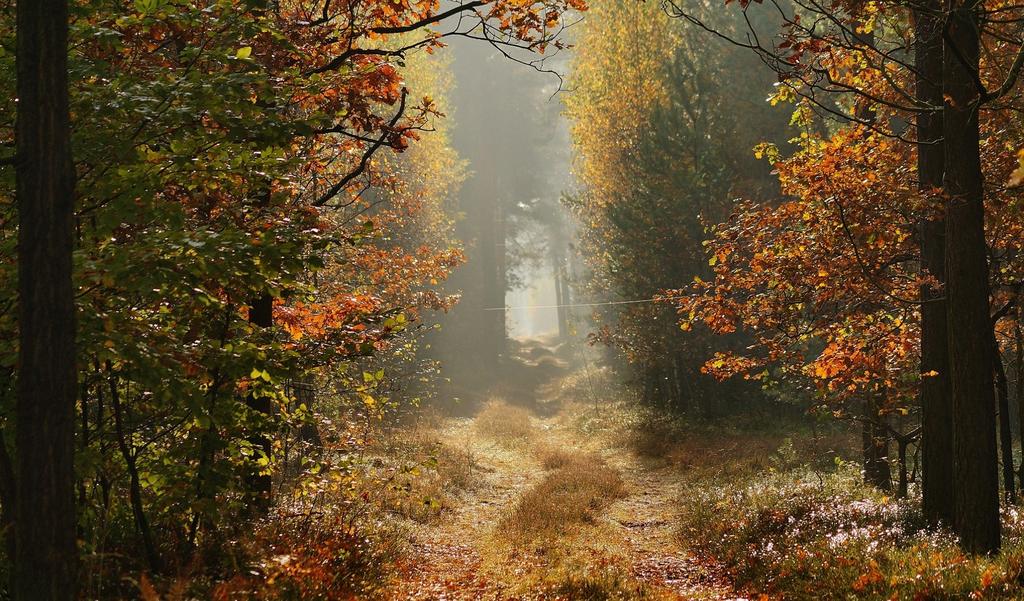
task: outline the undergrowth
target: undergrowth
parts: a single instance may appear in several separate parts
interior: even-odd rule
[[[377,466],[375,478],[368,478],[363,481],[365,496],[373,499],[379,507],[420,523],[430,523],[454,507],[459,493],[472,487],[475,482],[476,459],[471,452],[443,442],[436,430],[425,428],[390,433],[372,448]]]
[[[862,485],[858,468],[840,463],[840,468],[827,475],[805,469],[767,470],[756,476],[693,487],[685,497],[681,537],[693,550],[720,563],[740,586],[777,598],[798,600],[893,599],[922,600],[967,599],[1020,599],[1024,576],[1024,518],[1016,508],[1004,513],[1004,551],[997,557],[975,557],[963,555],[951,534],[926,530],[916,500],[896,500]]]

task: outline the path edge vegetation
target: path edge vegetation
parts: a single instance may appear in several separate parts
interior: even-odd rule
[[[531,54],[561,47],[562,13],[586,9],[582,2],[534,3],[475,1],[444,9],[432,3],[394,7],[367,2],[366,13],[349,12],[329,0],[308,6],[261,2],[213,2],[207,7],[162,0],[74,4],[61,0],[17,3],[15,24],[4,32],[17,37],[17,97],[15,154],[2,160],[4,167],[16,166],[18,234],[18,360],[12,374],[17,383],[17,403],[10,420],[16,429],[13,461],[5,448],[0,460],[0,483],[7,548],[14,565],[12,595],[17,599],[75,599],[79,583],[76,509],[85,491],[75,489],[75,415],[81,369],[111,374],[110,402],[118,400],[117,362],[96,360],[89,340],[76,346],[75,298],[113,284],[106,280],[91,288],[76,288],[72,266],[84,216],[111,199],[85,197],[88,188],[76,187],[76,165],[71,142],[74,129],[88,130],[90,114],[69,112],[69,51],[101,70],[122,57],[101,54],[120,44],[137,44],[157,63],[168,52],[175,67],[182,53],[192,53],[171,93],[189,79],[192,68],[206,65],[205,47],[228,30],[250,39],[237,39],[230,59],[242,68],[222,97],[228,102],[251,85],[258,89],[262,74],[274,74],[280,83],[311,84],[311,97],[333,103],[339,90],[316,90],[319,83],[339,73],[359,83],[335,113],[342,120],[332,125],[312,108],[307,120],[281,124],[282,131],[251,131],[251,145],[269,154],[306,146],[314,163],[326,140],[347,138],[342,166],[324,171],[329,183],[300,196],[284,219],[304,219],[355,203],[369,186],[387,187],[376,167],[384,151],[402,152],[438,113],[430,98],[410,99],[396,70],[409,51],[442,49],[445,36],[469,37],[527,64]],[[249,520],[267,516],[272,478],[271,408],[284,384],[259,364],[238,369],[249,376],[237,377],[214,368],[208,397],[216,401],[218,389],[241,385],[246,406],[237,444],[247,465],[241,470]],[[224,302],[228,315],[241,310],[258,338],[278,334],[280,324],[296,340],[311,334],[293,320],[277,323],[282,298],[289,292],[276,286],[280,271],[270,265],[249,298]],[[283,173],[242,170],[248,188],[235,201],[253,205],[249,218],[270,220],[279,216]],[[358,335],[336,343],[339,357],[364,358],[406,322],[400,306],[381,316],[372,308],[352,307],[351,316],[365,309],[367,322],[383,335]],[[219,418],[197,409],[195,418],[205,430],[196,488],[202,504],[211,500],[211,460],[223,450]],[[124,441],[121,409],[114,408],[122,457],[130,474],[135,527],[150,537],[142,507],[141,478],[132,441]],[[197,29],[219,19],[222,10],[237,11],[192,48],[172,17],[194,16]],[[70,13],[74,11],[76,31],[96,24],[98,45],[68,45]],[[168,98],[151,115],[141,118],[135,135],[170,113],[175,102]],[[234,124],[214,123],[222,113],[203,123],[224,138],[248,135]],[[296,45],[317,40],[306,33],[321,34],[329,41],[305,57]],[[152,544],[146,544],[151,571],[161,569]],[[168,148],[142,144],[138,148],[155,158]],[[200,291],[211,304],[219,304],[221,290]],[[357,324],[344,315],[328,328],[347,328]],[[173,196],[174,189],[143,189],[141,194]],[[210,524],[197,516],[190,539]],[[79,147],[75,151],[92,157],[103,149]],[[259,91],[242,101],[260,106]],[[170,151],[202,153],[210,148],[186,148]],[[129,179],[134,173],[113,166],[119,175]],[[226,327],[219,348],[229,348]],[[362,236],[372,232],[372,221],[366,221]],[[189,193],[201,186],[183,182]],[[119,190],[113,197],[141,190]],[[438,308],[446,301],[427,299]]]

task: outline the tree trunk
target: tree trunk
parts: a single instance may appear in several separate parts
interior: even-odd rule
[[[124,423],[124,409],[120,401],[120,394],[118,388],[118,377],[111,369],[109,360],[107,364],[109,388],[111,399],[116,441],[129,475],[129,500],[136,526],[142,541],[148,565],[154,574],[160,572],[160,560],[153,537],[143,505],[141,485],[135,452],[130,448]]]
[[[921,370],[920,401],[922,416],[922,501],[925,517],[931,525],[953,524],[953,499],[952,404],[946,312],[945,291],[925,286],[921,291]],[[925,0],[924,5],[915,13],[915,66],[917,71],[916,96],[919,101],[935,108],[934,112],[922,112],[917,115],[917,166],[920,190],[925,195],[942,186],[944,163],[942,104],[943,53],[940,16],[942,8],[938,0]],[[945,280],[945,258],[944,219],[938,217],[921,222],[921,267],[942,285]]]
[[[272,476],[260,467],[254,462],[249,475],[247,485],[247,491],[250,497],[248,505],[253,515],[262,516],[269,512],[272,489]],[[261,328],[273,327],[273,297],[266,293],[253,302],[249,310],[249,322]],[[272,411],[271,401],[270,397],[248,394],[246,401],[249,408],[269,417]],[[252,437],[251,442],[255,448],[260,449],[268,459],[272,453],[272,440],[264,433],[260,432]]]
[[[1005,367],[993,333],[993,355],[998,409],[999,441],[1005,499],[1010,503],[1015,502],[1016,497],[1012,442],[1009,405],[1009,389]]]
[[[909,440],[901,438],[897,439],[898,449],[898,481],[897,498],[906,498],[908,494],[908,475],[907,452],[907,448]]]
[[[1016,305],[1016,317],[1014,329],[1015,341],[1015,395],[1017,403],[1018,419],[1018,435],[1021,441],[1021,448],[1024,449],[1024,331],[1021,327],[1021,320],[1024,316],[1024,310],[1022,310],[1019,294]],[[1018,476],[1023,490],[1024,488],[1024,460],[1021,461]]]
[[[17,4],[17,161],[19,329],[20,346],[16,411],[17,478],[15,529],[17,554],[14,565],[14,598],[22,601],[67,600],[75,598],[77,560],[73,465],[76,391],[74,306],[72,272],[73,222],[75,177],[71,151],[67,69],[68,14],[66,0],[39,0]]]
[[[687,381],[687,377],[686,362],[681,355],[677,354],[674,358],[674,375],[678,392],[677,408],[680,413],[687,413],[690,409],[690,396]]]
[[[0,427],[0,529],[3,533],[4,541],[4,548],[9,561],[13,561],[16,556],[15,534],[14,530],[15,518],[15,502],[16,494],[14,462],[11,458],[6,440],[5,432]]]
[[[892,481],[891,468],[889,462],[889,431],[882,422],[885,418],[879,412],[880,408],[879,403],[873,398],[865,399],[863,421],[862,442],[864,478],[865,483],[884,491],[891,491]]]
[[[947,194],[945,240],[948,332],[954,424],[953,440],[955,529],[965,550],[976,553],[994,552],[1000,548],[999,491],[996,443],[995,402],[993,391],[987,251],[984,228],[983,184],[980,158],[978,112],[981,97],[974,81],[978,74],[979,52],[977,0],[959,6],[950,0],[947,32],[944,50],[944,136],[946,153],[944,187]]]

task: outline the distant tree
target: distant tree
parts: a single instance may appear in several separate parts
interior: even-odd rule
[[[651,298],[682,281],[708,276],[710,270],[703,246],[706,224],[721,221],[733,210],[735,197],[774,198],[778,192],[768,166],[754,159],[752,148],[766,138],[781,140],[787,116],[762,101],[772,77],[749,52],[710,40],[697,31],[666,17],[656,6],[619,1],[595,2],[578,38],[567,105],[573,125],[577,170],[582,190],[569,201],[578,221],[583,252],[593,271],[586,291],[595,298],[616,301]],[[594,340],[619,348],[631,363],[648,402],[712,414],[727,410],[730,400],[741,401],[757,394],[748,387],[730,391],[701,373],[701,357],[709,353],[712,340],[675,327],[670,304],[638,303],[612,306],[597,313],[600,326]],[[738,23],[725,20],[722,27],[738,27]]]

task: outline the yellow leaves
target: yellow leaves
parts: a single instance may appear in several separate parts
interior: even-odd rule
[[[250,378],[254,380],[261,379],[264,381],[269,382],[271,381],[271,375],[266,371],[259,368],[253,368],[250,374]]]
[[[779,161],[781,154],[776,145],[768,142],[763,142],[756,145],[753,150],[755,158],[759,160],[765,158],[771,163],[775,163]]]
[[[1007,185],[1008,187],[1013,188],[1021,187],[1024,183],[1024,149],[1022,149],[1017,152],[1018,165],[1010,175]]]
[[[767,99],[772,107],[782,103],[792,103],[797,99],[797,95],[794,89],[790,85],[782,83],[775,83],[775,92],[770,95]]]
[[[801,103],[793,112],[790,119],[790,125],[802,127],[809,127],[813,125],[814,121],[814,112],[807,103]]]

